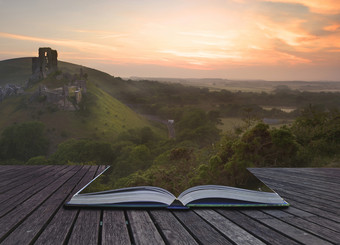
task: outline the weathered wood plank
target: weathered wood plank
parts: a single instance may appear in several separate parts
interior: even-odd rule
[[[62,206],[55,215],[51,221],[42,232],[34,244],[38,245],[40,244],[42,245],[47,244],[51,245],[64,244],[66,241],[69,233],[77,215],[80,209],[76,208],[67,209]],[[97,170],[97,166],[90,166],[88,171],[82,179],[76,186],[66,199],[66,200],[86,184],[94,177]]]
[[[79,212],[78,217],[75,223],[71,234],[70,241],[71,244],[75,243],[76,244],[81,244],[81,242],[89,240],[90,241],[96,241],[98,242],[100,237],[99,230],[96,231],[92,233],[87,232],[83,232],[85,228],[86,229],[93,229],[93,227],[100,227],[100,219],[102,210],[100,209],[93,209],[89,210],[81,208]],[[100,167],[99,165],[96,175],[97,175],[102,172],[105,168],[105,166],[101,165]],[[91,214],[89,215],[87,217],[87,214]]]
[[[335,171],[333,171],[337,169],[333,168],[328,169],[324,168],[286,168],[282,170],[289,175],[293,173],[296,177],[296,175],[301,175],[302,172],[305,177],[306,177],[310,178],[314,180],[319,180],[340,184],[340,180],[339,179],[340,175]]]
[[[317,187],[310,185],[310,187],[307,183],[309,182],[301,183],[303,182],[298,182],[290,181],[292,182],[283,181],[278,178],[273,179],[273,177],[265,177],[261,175],[259,176],[258,176],[261,180],[269,186],[270,186],[274,189],[278,188],[282,188],[286,191],[286,188],[295,188],[297,191],[304,192],[304,196],[308,194],[309,195],[314,195],[311,193],[320,193],[315,195],[320,197],[320,194],[322,198],[324,197],[329,199],[333,199],[333,201],[337,203],[340,201],[335,198],[340,195],[337,190],[332,190],[333,187],[321,186],[317,186]]]
[[[294,200],[299,202],[304,203],[310,206],[322,209],[335,214],[340,215],[340,210],[337,208],[340,206],[331,202],[329,203],[321,198],[313,197],[309,197],[307,193],[304,195],[298,194],[292,191],[287,191],[283,189],[285,188],[280,188],[273,186],[278,193],[284,198],[285,197],[289,197],[290,200]]]
[[[339,187],[340,169],[255,169],[256,175],[274,189],[293,206],[286,209],[218,209],[214,211],[210,209],[201,209],[192,211],[146,210],[130,210],[126,212],[119,210],[80,209],[64,209],[62,205],[66,197],[88,182],[89,172],[82,178],[78,166],[49,166],[44,168],[66,168],[52,174],[44,173],[43,166],[11,166],[3,168],[0,165],[0,186],[7,187],[7,191],[0,195],[0,215],[2,211],[1,205],[8,208],[12,206],[12,210],[7,210],[0,219],[0,243],[7,244],[24,244],[28,243],[45,244],[80,244],[84,242],[94,244],[100,243],[105,244],[126,244],[143,242],[153,244],[164,242],[168,244],[192,244],[196,243],[205,244],[241,244],[243,240],[250,243],[248,236],[258,242],[263,242],[269,244],[319,244],[340,243],[339,232],[340,228],[339,203],[340,188],[333,189],[334,185]],[[103,225],[101,229],[100,222],[101,213],[103,218]],[[6,196],[11,205],[7,206],[8,201],[2,201]],[[6,178],[2,179],[2,173],[6,174]],[[130,212],[137,212],[133,216]],[[129,225],[126,224],[127,217]],[[156,240],[152,239],[155,235]]]
[[[307,220],[297,217],[286,217],[280,219],[283,220],[283,221],[294,226],[316,235],[322,238],[323,239],[333,243],[340,244],[340,236],[339,229],[337,232],[314,223],[310,222]]]
[[[10,234],[7,237],[1,244],[27,244],[31,243],[40,232],[48,221],[52,218],[53,215],[56,211],[64,202],[67,196],[88,170],[88,167],[84,167],[78,171],[62,185],[43,203],[29,216]]]
[[[282,187],[278,188],[279,187],[275,188],[281,195],[285,196],[289,196],[290,198],[301,202],[308,203],[312,206],[318,207],[322,207],[322,208],[327,210],[327,211],[335,213],[340,215],[340,211],[338,208],[340,204],[329,200],[324,200],[322,194],[318,196],[311,196],[307,193],[297,193],[292,190],[293,189],[286,190]]]
[[[168,244],[194,244],[198,244],[195,240],[189,233],[182,225],[174,216],[169,210],[151,210],[150,213],[157,226],[158,226],[166,240]]]
[[[194,211],[212,225],[236,244],[240,244],[241,245],[245,244],[254,245],[263,245],[264,243],[237,225],[227,219],[223,216],[210,209],[198,209]]]
[[[313,185],[309,185],[309,183],[307,182],[293,181],[295,180],[286,181],[290,177],[288,176],[281,176],[274,175],[269,176],[262,174],[257,174],[258,177],[264,182],[270,183],[270,185],[275,185],[286,188],[287,187],[291,186],[296,188],[296,190],[300,190],[304,192],[304,193],[308,192],[308,194],[312,193],[316,193],[316,195],[318,195],[322,194],[323,197],[333,198],[338,196],[339,194],[337,190],[327,189],[327,187],[318,185],[317,186]],[[338,199],[334,201],[338,202]]]
[[[335,221],[340,223],[340,217],[336,215],[335,214],[319,208],[315,207],[309,205],[309,203],[302,203],[294,200],[287,197],[284,198],[294,207],[298,208],[307,212],[309,212],[321,217]]]
[[[0,189],[5,186],[22,178],[22,176],[33,173],[35,169],[39,168],[36,166],[24,166],[21,168],[19,168],[15,171],[11,171],[10,173],[4,174],[1,175]]]
[[[193,237],[201,243],[204,244],[214,245],[217,244],[233,244],[228,240],[220,233],[213,228],[201,218],[196,214],[194,212],[189,210],[190,211],[172,211],[181,222],[189,231]]]
[[[48,169],[48,171],[41,172],[41,174],[35,175],[30,176],[30,180],[26,182],[22,183],[14,188],[10,189],[10,191],[4,191],[6,192],[0,194],[0,207],[3,208],[3,206],[1,206],[1,203],[6,202],[7,205],[10,202],[12,198],[17,199],[18,199],[19,196],[21,201],[24,201],[23,196],[25,193],[25,191],[30,193],[33,194],[31,188],[32,187],[38,184],[43,187],[43,181],[54,176],[52,175],[55,175],[56,171],[60,171],[61,169],[57,167],[53,167]]]
[[[304,202],[300,200],[291,199],[291,197],[289,196],[282,195],[282,193],[274,188],[279,194],[289,202],[292,206],[304,211],[308,212],[313,214],[336,222],[340,222],[340,217],[331,213],[326,210],[321,209],[317,207],[311,206],[309,202]],[[287,179],[289,179],[289,174],[288,176],[278,177],[275,173],[271,173],[266,170],[268,169],[263,169],[263,172],[261,172],[262,168],[260,169],[250,169],[251,171],[270,187],[272,187],[271,184],[274,179],[281,180],[283,184],[283,188],[285,184],[289,185],[290,182],[287,182]],[[305,182],[305,186],[306,184],[308,187],[309,182]],[[280,172],[280,168],[275,171]],[[314,187],[313,187],[315,189],[319,189]]]
[[[315,214],[308,212],[305,211],[297,208],[293,206],[291,206],[283,210],[285,212],[292,214],[292,215],[304,218],[312,217],[316,215]]]
[[[42,176],[47,174],[55,168],[54,166],[48,165],[49,166],[44,166],[35,170],[35,171],[29,173],[16,181],[13,182],[6,185],[1,188],[0,196],[4,194],[5,193],[9,191],[10,191],[12,195],[14,193],[18,193],[18,189],[22,189],[24,185],[25,188],[31,182],[38,178],[42,177]],[[0,201],[2,198],[0,197]]]
[[[13,196],[9,199],[6,193],[4,199],[7,199],[7,201],[0,204],[0,217],[4,216],[4,215],[23,203],[27,200],[41,191],[48,186],[53,185],[54,181],[57,181],[61,175],[62,176],[65,172],[66,172],[72,169],[71,168],[65,169],[64,167],[58,168],[57,166],[52,173],[52,175],[47,178],[43,179],[44,180],[39,179],[39,182],[33,185],[27,189],[22,192],[18,195]]]
[[[251,218],[236,210],[226,209],[217,209],[218,212],[241,227],[245,230],[257,237],[263,241],[268,244],[275,245],[287,244],[294,245],[300,244],[290,238],[279,232],[274,230],[267,226],[261,223],[256,220]]]
[[[102,245],[108,245],[115,244],[120,245],[131,244],[131,243],[127,226],[127,220],[125,219],[125,215],[123,210],[105,210],[103,211],[102,240]]]
[[[304,219],[316,224],[318,224],[332,230],[336,231],[340,231],[340,223],[333,221],[323,217],[317,216],[316,215],[309,212],[304,211],[300,209],[294,207],[290,207],[284,210],[284,211],[293,215]]]
[[[321,180],[316,180],[305,177],[302,172],[300,175],[297,174],[293,176],[289,173],[286,173],[273,170],[263,170],[265,171],[261,173],[257,173],[257,171],[253,171],[255,175],[260,177],[264,175],[267,177],[275,176],[275,179],[279,179],[284,183],[296,184],[294,183],[300,184],[304,184],[308,183],[308,187],[313,189],[315,188],[324,191],[336,194],[340,194],[340,190],[338,190],[338,186],[340,186],[336,183],[333,183]]]
[[[5,176],[11,173],[16,173],[20,170],[17,165],[0,165],[0,172],[1,180],[5,180]],[[0,186],[2,186],[1,182],[0,181]]]
[[[70,238],[68,242],[68,244],[98,244],[99,227],[100,223],[100,210],[96,209],[85,209],[83,208],[79,214],[76,221],[75,225]]]
[[[338,200],[338,194],[335,194],[319,190],[312,189],[309,187],[305,185],[303,185],[288,183],[283,184],[283,183],[275,179],[266,178],[261,176],[261,180],[262,180],[271,184],[269,185],[276,189],[281,188],[287,191],[292,191],[295,193],[299,193],[304,195],[302,196],[305,196],[316,197],[320,199],[327,200],[330,202],[337,204],[340,204],[340,200]]]
[[[290,218],[295,216],[287,212],[285,212],[282,210],[273,208],[271,209],[263,209],[262,212],[265,212],[263,213],[268,214],[276,218]]]
[[[245,211],[240,211],[244,213],[249,216],[270,227],[275,230],[283,233],[287,236],[295,240],[304,244],[316,245],[325,244],[331,244],[331,243],[312,234],[306,231],[286,223],[278,219],[272,217],[260,211],[256,210],[249,210]],[[261,215],[261,218],[257,218],[260,217]]]
[[[337,207],[333,207],[326,204],[321,204],[316,201],[312,201],[308,200],[300,196],[305,196],[307,193],[304,195],[296,195],[292,196],[292,193],[285,193],[284,187],[280,188],[275,188],[275,186],[276,185],[272,186],[270,180],[264,180],[260,176],[260,179],[264,181],[267,185],[273,188],[284,198],[290,203],[299,208],[300,209],[311,212],[316,213],[321,216],[332,219],[333,220],[339,222],[340,218],[339,220],[338,214],[339,210]],[[333,215],[330,213],[335,213],[336,215],[337,216]]]
[[[329,175],[331,175],[338,178],[340,177],[340,173],[339,168],[313,168],[309,171],[313,171],[315,173],[319,173],[317,172]]]
[[[331,242],[339,243],[340,235],[340,233],[335,232],[340,230],[340,229],[338,229],[334,231],[318,224],[311,222],[306,219],[303,219],[299,217],[297,217],[287,212],[281,211],[282,210],[269,209],[265,209],[261,211],[272,216],[280,219],[283,221],[299,228],[307,231],[319,236],[320,237]],[[336,226],[340,228],[340,224],[336,223]],[[318,221],[322,222],[322,219]]]
[[[260,168],[262,169],[256,168],[252,169],[251,167],[250,171],[257,174],[264,174],[268,176],[272,175],[279,176],[283,175],[284,176],[289,176],[288,180],[295,180],[293,181],[300,180],[300,181],[305,180],[309,181],[312,183],[319,182],[323,184],[323,185],[332,184],[330,185],[338,184],[336,177],[329,174],[324,173],[323,175],[322,172],[319,176],[315,175],[314,176],[309,174],[309,173],[304,171],[304,169],[298,168],[297,171],[290,171],[290,169],[278,168],[277,169],[273,168]],[[336,183],[332,182],[332,180],[336,181]]]
[[[60,172],[60,177],[55,181],[28,199],[23,203],[19,205],[13,210],[8,213],[0,219],[0,227],[3,227],[0,230],[0,241],[5,238],[3,237],[10,232],[23,220],[32,212],[46,200],[48,199],[50,195],[54,192],[78,171],[81,168],[77,166],[72,167],[72,169],[66,170]]]
[[[12,171],[16,169],[18,167],[14,165],[0,165],[0,174],[5,173],[9,171]]]
[[[127,210],[128,221],[132,231],[134,242],[136,244],[143,244],[147,245],[152,244],[165,244],[161,236],[150,217],[146,210]]]
[[[5,180],[9,179],[6,177],[15,178],[19,175],[25,173],[27,169],[33,169],[39,167],[37,166],[31,165],[33,166],[27,165],[14,165],[7,171],[5,171],[1,174],[4,180]],[[0,166],[4,166],[2,165],[0,165]]]
[[[317,216],[306,217],[305,219],[311,222],[322,226],[335,231],[338,232],[340,231],[340,223],[338,223],[334,221],[321,217]]]

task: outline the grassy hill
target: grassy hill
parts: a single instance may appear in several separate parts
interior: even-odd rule
[[[4,85],[9,83],[14,84],[24,84],[28,79],[32,72],[32,58],[15,58],[17,59],[12,59],[8,60],[0,61],[0,86],[4,86]]]
[[[108,74],[92,69],[83,67],[83,71],[88,74],[87,89],[87,95],[90,99],[87,113],[81,113],[78,111],[65,111],[57,109],[55,105],[50,104],[46,102],[28,102],[33,93],[41,83],[47,84],[50,88],[54,81],[54,77],[49,77],[37,84],[23,95],[6,98],[0,105],[0,134],[5,127],[17,123],[35,120],[43,122],[46,126],[46,131],[51,142],[50,152],[53,152],[58,144],[70,138],[86,138],[111,140],[123,131],[134,128],[149,127],[153,129],[156,133],[166,137],[167,131],[160,126],[154,124],[137,114],[128,107],[113,97],[102,89],[102,85],[109,87],[114,78]],[[31,65],[31,58],[24,58],[5,61],[0,62],[0,71],[6,71],[6,67],[13,67],[6,72],[1,72],[1,77],[5,77],[4,81],[7,79],[16,77],[22,79],[27,75],[27,79],[30,74],[29,70]],[[59,62],[59,68],[63,73],[67,72],[71,74],[79,73],[81,66],[64,62]]]

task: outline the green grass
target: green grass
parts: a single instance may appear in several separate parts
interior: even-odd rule
[[[114,77],[104,72],[102,72],[98,70],[87,67],[82,66],[66,62],[59,61],[58,64],[58,68],[64,72],[62,73],[67,73],[67,72],[71,74],[77,73],[79,74],[81,68],[83,69],[83,73],[87,73],[88,75],[89,81],[90,81],[98,87],[107,92],[111,91],[114,87],[112,85],[114,78]]]
[[[32,72],[32,58],[18,58],[16,59],[12,59],[8,60],[0,61],[0,86],[3,86],[9,83],[14,84],[23,84],[27,81],[30,76]]]
[[[240,118],[221,118],[223,125],[218,125],[218,128],[222,130],[222,132],[226,132],[233,131],[238,128],[243,127],[247,124]]]
[[[31,95],[37,89],[38,84],[28,90],[26,95],[9,97],[4,100],[0,105],[0,134],[4,128],[15,123],[20,123],[34,120],[43,122],[46,126],[46,132],[51,142],[50,149],[50,153],[54,152],[58,144],[70,138],[88,138],[112,141],[121,132],[134,128],[149,127],[157,134],[163,137],[167,137],[167,132],[164,127],[155,127],[153,123],[140,116],[108,93],[104,89],[111,90],[113,77],[105,73],[89,68],[83,67],[83,71],[88,74],[87,91],[91,95],[93,102],[89,107],[88,113],[81,113],[73,111],[69,111],[55,110],[53,105],[39,102],[27,103]],[[6,77],[15,77],[12,73],[17,73],[15,76],[23,78],[26,74],[28,79],[31,72],[31,58],[23,58],[0,63],[0,72],[9,67],[16,67],[20,70],[10,69]],[[81,66],[65,62],[59,62],[58,65],[60,70],[64,73],[69,72],[72,76],[75,72],[79,74]],[[54,82],[51,76],[40,82],[50,86]]]
[[[111,138],[117,135],[117,133],[124,131],[131,128],[144,127],[148,126],[151,127],[150,123],[145,119],[134,112],[129,108],[114,98],[104,91],[94,85],[93,82],[88,82],[88,89],[95,95],[97,99],[94,105],[90,108],[91,112],[91,116],[92,120],[87,121],[85,117],[87,127],[92,130],[95,130],[98,136],[106,138]]]

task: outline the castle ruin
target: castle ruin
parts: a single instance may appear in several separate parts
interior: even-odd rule
[[[42,47],[44,48],[39,48],[39,57],[36,57],[32,58],[32,76],[33,76],[37,79],[45,78],[46,76],[52,72],[57,71],[58,67],[57,57],[58,57],[57,51],[52,49],[48,47]]]
[[[62,73],[62,71],[58,70],[58,56],[57,51],[52,49],[48,47],[39,48],[39,57],[32,58],[32,74],[29,83],[33,84],[44,78],[46,78],[50,73],[58,71],[58,73],[53,74],[52,81],[63,81],[64,85],[58,88],[50,89],[45,85],[41,84],[36,92],[31,99],[32,100],[38,96],[44,97],[47,103],[51,103],[57,105],[59,109],[68,110],[76,110],[78,107],[78,105],[82,100],[83,95],[87,93],[86,84],[87,75],[84,74],[82,68],[80,70],[80,74],[76,74],[72,75],[68,73]]]

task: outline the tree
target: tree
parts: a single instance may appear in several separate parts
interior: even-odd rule
[[[58,149],[51,157],[51,161],[57,164],[64,164],[70,161],[77,163],[81,163],[92,162],[98,164],[112,164],[115,158],[115,155],[111,144],[107,142],[82,139],[83,140],[70,139],[58,145]]]
[[[33,157],[29,159],[26,163],[26,165],[46,165],[50,164],[49,160],[45,157],[47,156],[35,156],[37,157]]]
[[[181,141],[190,140],[198,144],[202,147],[210,144],[218,140],[220,131],[216,127],[215,123],[211,122],[208,117],[206,113],[202,110],[198,109],[193,110],[185,111],[180,121],[176,125],[176,132],[178,140]]]
[[[1,136],[0,143],[0,156],[4,159],[15,159],[19,160],[26,161],[31,158],[37,156],[46,155],[48,148],[48,140],[44,133],[44,124],[40,122],[33,121],[20,124],[16,124],[8,127],[4,130]]]
[[[303,146],[310,157],[319,156],[330,156],[339,153],[340,149],[340,112],[337,110],[327,111],[322,108],[310,105],[310,106],[304,109],[301,116],[295,121],[292,127],[292,131],[296,136],[297,142]]]

